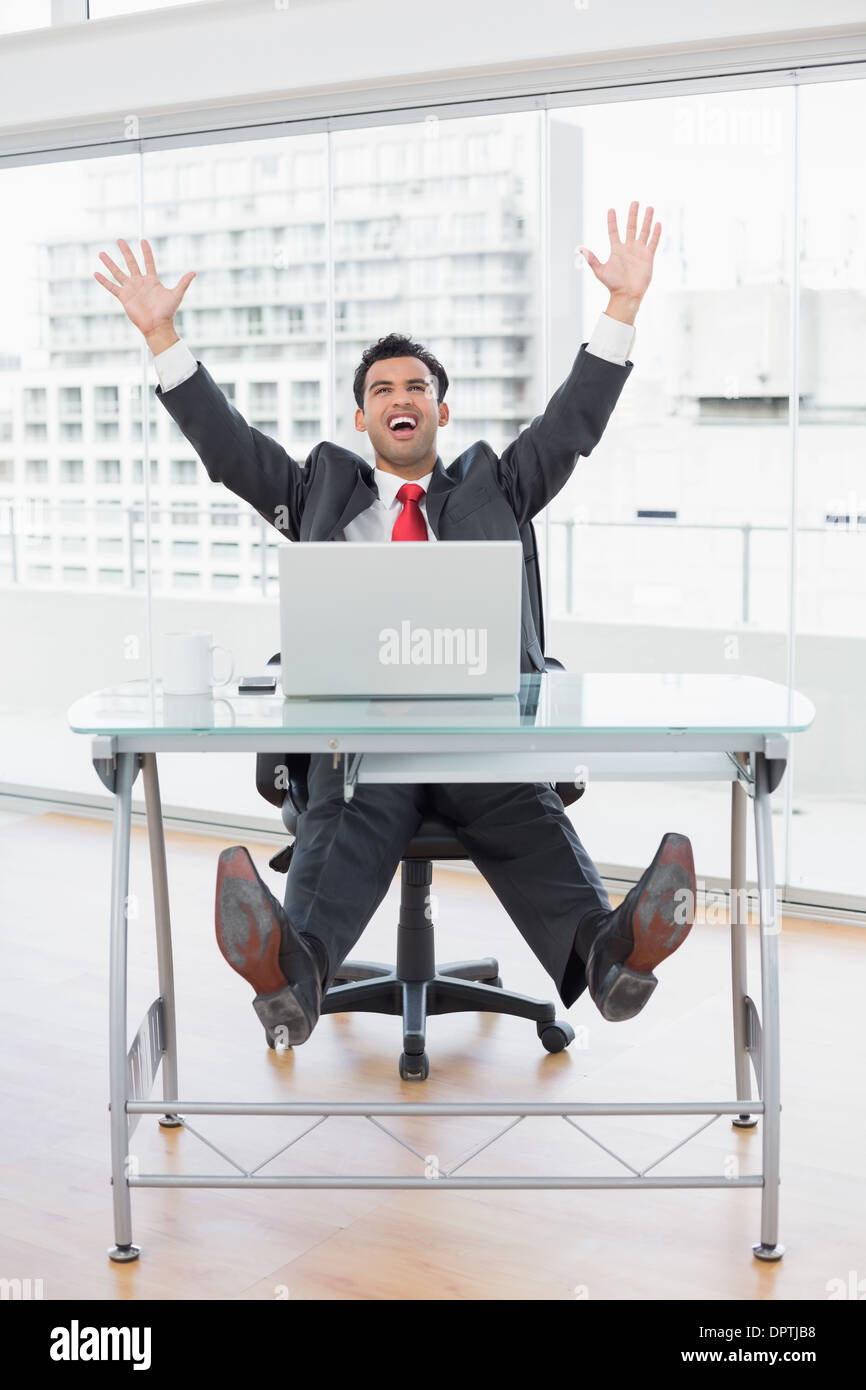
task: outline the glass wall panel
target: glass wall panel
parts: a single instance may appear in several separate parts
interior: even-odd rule
[[[866,333],[866,201],[861,134],[866,116],[866,82],[860,80],[802,86],[800,90],[800,422],[798,443],[796,637],[793,684],[811,697],[818,711],[814,726],[795,746],[789,880],[796,898],[819,890],[833,900],[866,897],[866,873],[861,847],[866,829],[866,736],[862,715],[866,673],[866,373],[862,362]]]
[[[425,346],[443,364],[450,380],[446,399],[452,417],[439,433],[437,449],[446,467],[475,441],[486,438],[498,453],[546,403],[543,357],[542,261],[539,176],[543,115],[533,112],[455,119],[424,118],[405,125],[338,132],[331,137],[332,160],[335,388],[335,440],[374,463],[368,434],[356,431],[353,379],[365,348],[394,331]]]
[[[574,250],[571,266],[563,258],[552,281],[551,304],[579,285],[573,343],[588,339],[609,296],[576,248],[587,245],[604,263],[609,256],[607,209],[615,208],[621,238],[632,199],[663,225],[651,284],[637,315],[631,373],[604,436],[589,458],[583,458],[549,510],[549,653],[572,669],[746,673],[785,682],[787,667],[792,452],[788,418],[791,371],[791,273],[794,215],[791,157],[793,129],[792,91],[778,88],[558,109],[549,113],[551,164],[564,126],[576,143],[573,179],[551,179],[551,224]],[[593,856],[610,866],[646,865],[666,829],[691,834],[700,876],[725,875],[729,865],[728,796],[720,786],[592,785],[573,813]]]
[[[173,286],[188,270],[196,271],[175,321],[176,332],[250,426],[276,441],[301,463],[326,430],[323,412],[328,398],[326,232],[326,137],[318,136],[233,143],[149,154],[144,160],[144,201],[148,234],[160,279]],[[191,443],[152,393],[157,512],[153,535],[160,540],[163,562],[154,586],[161,595],[192,589],[204,600],[217,592],[246,599],[277,596],[276,551],[281,541],[274,527],[228,487],[213,483]],[[159,379],[151,358],[150,393]],[[129,340],[138,336],[127,323]],[[186,562],[195,554],[195,570]]]
[[[144,220],[160,280],[174,286],[187,271],[196,271],[174,322],[181,339],[249,426],[303,465],[315,443],[327,436],[332,371],[328,350],[327,136],[315,135],[225,143],[144,155]],[[280,646],[277,547],[287,544],[269,518],[261,515],[230,482],[213,482],[195,448],[155,394],[157,367],[147,354],[152,426],[153,646],[156,675],[161,671],[163,637],[167,631],[204,629],[233,652],[237,676],[258,673]],[[225,754],[199,760],[177,755],[161,758],[166,798],[186,807],[204,807],[222,816],[252,815],[281,821],[254,788],[254,758]],[[126,322],[126,338],[138,339],[137,331]],[[223,463],[233,462],[229,438]]]
[[[135,510],[141,490],[134,473],[142,443],[132,437],[133,391],[141,386],[141,353],[124,333],[116,302],[92,277],[110,225],[133,235],[138,227],[138,155],[8,169],[2,173],[3,205],[8,211],[0,226],[0,509],[0,627],[3,637],[2,717],[0,721],[0,765],[3,784],[99,793],[102,789],[90,765],[88,741],[67,730],[66,707],[87,690],[146,674],[149,660],[146,594],[142,578],[148,559],[135,540]]]

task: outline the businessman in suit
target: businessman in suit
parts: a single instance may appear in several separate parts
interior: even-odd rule
[[[218,860],[215,931],[222,954],[256,991],[252,1004],[270,1040],[278,1033],[292,1046],[306,1041],[319,1018],[323,994],[385,896],[404,850],[428,808],[454,822],[456,834],[553,980],[566,1008],[587,988],[602,1016],[613,1022],[633,1017],[645,1006],[657,982],[653,969],[683,943],[694,921],[695,883],[691,845],[686,835],[667,833],[641,879],[615,909],[552,784],[360,784],[346,804],[340,775],[330,754],[310,757],[307,810],[300,816],[283,905],[266,887],[242,845],[225,850]],[[635,316],[649,284],[661,228],[649,206],[638,233],[638,203],[630,204],[624,240],[620,239],[614,208],[607,213],[611,255],[605,263],[581,247],[593,272],[611,295],[606,311],[546,407],[498,457],[486,440],[474,443],[446,469],[437,451],[437,431],[448,424],[447,373],[431,351],[395,332],[367,348],[355,374],[356,429],[371,436],[375,468],[347,449],[323,440],[301,466],[278,443],[247,423],[174,331],[173,317],[195,274],[188,271],[173,289],[160,284],[148,241],[142,241],[143,272],[126,241],[118,240],[127,271],[100,252],[115,281],[94,272],[146,338],[160,382],[155,393],[195,450],[213,481],[225,484],[292,542],[520,539],[520,529],[549,503],[600,439],[630,372]],[[523,567],[521,671],[545,669]]]

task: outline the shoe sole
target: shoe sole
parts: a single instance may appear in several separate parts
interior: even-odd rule
[[[279,964],[282,935],[280,921],[269,893],[244,847],[239,846],[223,851],[219,857],[216,893],[216,936],[220,951],[227,961],[257,992],[252,1004],[265,1030],[269,1046],[298,1044],[308,1040],[313,1026]]]
[[[691,843],[685,835],[669,833],[664,836],[650,870],[653,880],[638,902],[632,916],[636,946],[625,962],[626,967],[638,973],[647,973],[681,946],[690,932],[694,919],[696,885]],[[684,903],[681,896],[685,890],[689,896]]]
[[[648,871],[651,881],[632,911],[631,920],[634,947],[624,963],[611,965],[599,988],[597,1006],[607,1021],[624,1021],[636,1015],[647,1003],[658,982],[652,970],[683,944],[694,922],[696,888],[692,848],[688,837],[670,831],[665,835]]]
[[[279,920],[270,901],[266,887],[262,882],[246,850],[242,847],[234,847],[220,853],[217,876],[215,924],[217,941],[220,951],[231,967],[253,987],[257,994],[271,994],[284,989],[288,983],[280,967],[278,958],[282,940]]]

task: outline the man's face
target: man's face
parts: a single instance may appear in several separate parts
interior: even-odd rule
[[[384,460],[394,471],[410,473],[424,463],[435,464],[437,429],[449,420],[448,404],[438,402],[438,380],[422,361],[414,357],[396,357],[375,362],[368,370],[364,390],[364,408],[356,410],[356,429],[368,432],[378,460]]]

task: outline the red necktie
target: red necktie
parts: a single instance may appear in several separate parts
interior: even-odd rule
[[[424,489],[418,484],[406,483],[401,486],[396,495],[398,500],[404,504],[394,524],[391,541],[428,541],[427,527],[419,505],[419,498],[424,496]]]

